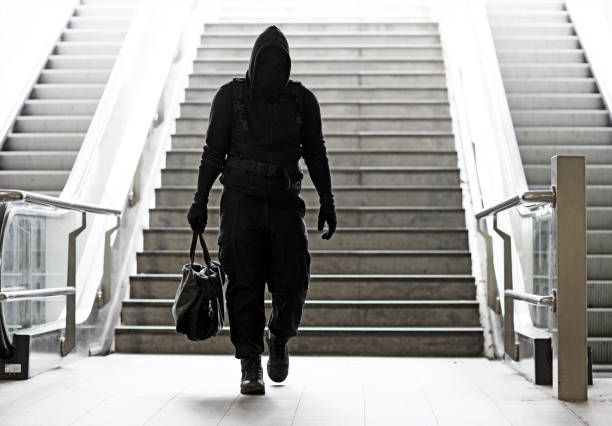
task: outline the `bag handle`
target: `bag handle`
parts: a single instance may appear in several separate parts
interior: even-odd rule
[[[203,251],[206,266],[211,267],[212,265],[212,260],[207,247],[202,233],[199,233],[194,231],[191,245],[190,250],[190,257],[191,265],[193,265],[195,258],[195,253],[198,236],[200,241]]]

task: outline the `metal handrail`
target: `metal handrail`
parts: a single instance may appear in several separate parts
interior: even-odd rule
[[[552,190],[528,191],[524,192],[521,194],[507,199],[495,205],[481,211],[476,214],[476,219],[481,219],[492,214],[495,214],[508,209],[519,205],[534,204],[546,204],[550,203],[554,206],[556,202],[556,192],[553,186]]]
[[[86,228],[86,213],[91,213],[113,215],[117,218],[117,224],[112,230],[116,230],[119,224],[121,210],[106,208],[98,205],[66,201],[59,198],[22,190],[8,189],[0,189],[0,202],[12,202],[21,201],[63,209],[81,212],[81,226],[70,232],[68,247],[68,287],[28,290],[0,291],[0,302],[8,302],[18,300],[45,298],[57,296],[66,296],[66,318],[65,333],[60,339],[60,354],[65,357],[75,346],[76,340],[76,237]],[[110,292],[109,276],[103,276],[102,291]],[[0,334],[4,336],[9,336],[3,322],[1,323]],[[105,261],[109,262],[110,248],[105,246]],[[0,230],[4,229],[4,216],[0,220]],[[5,233],[0,231],[0,251],[2,246],[2,239]]]
[[[18,299],[20,300],[41,298],[57,296],[74,295],[76,292],[75,288],[71,287],[53,287],[55,288],[41,289],[30,290],[8,291],[0,291],[0,302],[4,302]]]
[[[512,290],[505,290],[504,293],[507,296],[513,299],[523,301],[534,304],[538,305],[549,306],[554,306],[556,301],[556,294],[546,295],[540,295],[529,293],[520,292]]]
[[[519,348],[515,338],[514,309],[512,300],[520,300],[532,303],[552,305],[554,310],[555,300],[554,296],[544,296],[526,293],[521,293],[513,290],[511,235],[498,228],[498,214],[513,207],[532,205],[549,204],[556,205],[556,189],[553,185],[550,190],[525,191],[479,212],[475,215],[480,233],[486,237],[485,233],[480,228],[481,221],[489,216],[493,215],[493,229],[502,239],[504,243],[504,283],[505,311],[503,315],[504,343],[504,350],[511,359],[517,361],[519,356]],[[492,302],[492,297],[487,299]],[[519,214],[524,215],[520,210]]]
[[[0,202],[6,202],[23,201],[43,205],[51,206],[69,210],[73,210],[85,212],[104,214],[109,214],[117,216],[121,214],[121,210],[106,208],[101,206],[90,204],[70,202],[59,198],[31,192],[11,189],[0,189]]]

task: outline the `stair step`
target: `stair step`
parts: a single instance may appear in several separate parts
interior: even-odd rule
[[[578,127],[605,127],[611,125],[610,116],[607,110],[515,110],[511,112],[514,125],[518,127],[525,127],[560,126],[569,127],[573,126]]]
[[[501,49],[497,51],[497,57],[500,63],[507,62],[524,62],[547,63],[582,63],[586,62],[586,58],[582,49],[551,49],[547,50],[535,49]]]
[[[358,131],[362,130],[381,131],[421,131],[425,130],[434,131],[448,131],[452,130],[452,125],[450,116],[378,116],[328,116],[323,116],[323,128],[332,131]],[[208,118],[181,118],[176,120],[176,130],[177,134],[186,133],[195,133],[199,132],[204,133],[208,127]]]
[[[518,78],[503,78],[505,90],[509,93],[547,94],[556,93],[566,94],[575,93],[598,93],[598,88],[594,78],[557,78],[547,77],[529,78],[522,77]]]
[[[68,28],[75,29],[127,29],[132,20],[131,18],[125,17],[110,17],[88,16],[72,16],[68,23]]]
[[[475,300],[475,286],[473,277],[465,275],[322,275],[311,274],[309,283],[308,300],[455,300]],[[130,298],[137,299],[170,299],[174,297],[181,279],[181,274],[139,274],[130,276]],[[269,293],[266,289],[266,299],[271,298]]]
[[[608,185],[612,184],[612,165],[606,164],[597,165],[587,164],[586,172],[587,180],[587,185]],[[542,164],[525,164],[524,167],[527,179],[530,186],[537,185],[550,185],[551,169],[550,165]]]
[[[545,37],[531,36],[512,36],[494,37],[494,41],[496,49],[577,49],[581,47],[578,37],[573,35],[568,36],[549,36]]]
[[[67,171],[71,170],[77,155],[78,151],[0,151],[0,169],[5,170],[14,170],[31,171],[44,169],[49,170],[60,170]]]
[[[113,66],[116,59],[116,55],[50,55],[48,59],[46,68],[55,70],[56,69],[70,69],[74,70],[81,69],[106,69],[110,70]]]
[[[19,116],[15,121],[13,132],[38,133],[46,132],[49,133],[86,133],[92,118],[91,116],[42,116]]]
[[[588,290],[588,307],[605,307],[609,308],[612,307],[612,281],[607,281],[603,280],[601,281],[588,281],[587,292]],[[605,232],[611,232],[606,230]]]
[[[412,115],[419,116],[443,116],[450,117],[448,100],[428,100],[414,99],[382,100],[340,99],[338,100],[323,100],[319,102],[321,113],[324,117],[328,115],[348,115],[364,117],[386,114],[393,115],[404,115],[404,117]],[[181,118],[200,118],[209,116],[211,103],[207,101],[188,101],[181,104]]]
[[[346,250],[342,251],[326,250],[310,250],[311,261],[310,272],[314,274],[344,273],[351,274],[394,274],[398,273],[415,274],[470,274],[471,268],[470,251],[456,250]],[[173,271],[180,271],[183,265],[189,261],[189,250],[157,250],[137,253],[137,267],[138,273],[167,273]],[[217,257],[217,250],[210,250],[211,257]],[[600,279],[595,275],[592,279]],[[594,258],[591,262],[597,263]]]
[[[452,227],[465,227],[465,212],[459,207],[420,207],[408,206],[404,207],[388,206],[376,206],[372,207],[360,206],[348,206],[338,205],[336,209],[337,215],[341,218],[343,226],[364,227],[373,227],[396,226],[430,228],[445,226]],[[173,207],[157,207],[150,210],[150,227],[168,227],[186,223],[187,207]],[[208,226],[219,226],[219,204],[210,202],[208,206]],[[307,206],[304,220],[307,226],[314,228],[317,224],[318,206]],[[612,215],[608,216],[605,212],[591,211],[590,216],[595,223],[599,223],[608,219],[612,224]]]
[[[104,84],[35,84],[29,97],[32,99],[53,99],[55,100],[66,99],[93,100],[98,99],[102,96],[105,86]]]
[[[106,6],[80,5],[75,8],[75,16],[99,16],[122,17],[127,17],[131,15],[136,11],[136,7],[119,7],[118,5]]]
[[[245,22],[228,23],[222,22],[204,24],[204,36],[213,33],[233,33],[242,32],[259,34],[269,25],[276,25],[283,33],[302,32],[312,33],[343,32],[369,32],[373,31],[391,33],[400,33],[408,31],[431,32],[438,30],[438,24],[433,22],[422,20],[411,21],[406,20],[401,22],[335,22],[331,21],[321,22]]]
[[[105,84],[107,81],[110,74],[110,70],[95,70],[91,69],[75,70],[60,69],[58,70],[46,69],[42,71],[38,81],[39,84]]]
[[[436,71],[424,72],[415,71],[409,72],[398,71],[394,72],[390,71],[379,71],[359,72],[346,70],[348,71],[315,71],[291,72],[291,79],[303,82],[307,87],[326,84],[331,85],[376,85],[381,86],[385,85],[392,86],[404,85],[408,86],[417,85],[433,85],[440,86],[446,83],[444,74]],[[219,71],[210,73],[194,73],[189,75],[189,86],[219,86],[228,82],[233,78],[243,76],[239,73],[235,72],[226,72]]]
[[[310,71],[319,70],[331,71],[352,70],[358,69],[364,71],[368,70],[417,71],[443,71],[443,60],[440,58],[432,58],[418,57],[416,58],[373,58],[351,59],[339,59],[327,58],[323,60],[317,58],[301,59],[292,59],[291,70],[301,72],[306,70]],[[198,73],[207,73],[217,71],[227,71],[244,72],[248,67],[248,58],[207,58],[194,61],[193,72]]]
[[[589,337],[587,340],[588,345],[592,351],[592,358],[593,364],[612,364],[612,337]]]
[[[524,36],[532,36],[530,35],[541,36],[575,35],[574,25],[571,23],[514,23],[510,24],[506,23],[495,22],[490,24],[492,32],[495,37],[520,34]]]
[[[412,205],[427,206],[460,207],[462,203],[461,188],[456,186],[396,186],[335,186],[334,191],[336,205],[402,206]],[[156,189],[156,206],[189,206],[193,200],[194,186],[169,186]],[[318,195],[314,187],[302,187],[301,196],[307,205],[318,205]],[[219,204],[222,187],[216,186],[211,189],[209,201],[213,204]]]
[[[556,149],[552,144],[560,147],[566,144],[576,145],[576,148],[568,148],[573,154],[568,155],[582,155],[577,153],[586,150],[596,150],[598,154],[606,151],[609,147],[596,145],[607,145],[612,143],[612,127],[515,127],[516,137],[521,149],[531,149],[527,145],[539,145],[548,153]],[[525,158],[523,162],[530,163],[535,163],[529,158]],[[609,162],[607,160],[598,162]]]
[[[599,93],[553,94],[519,94],[513,93],[507,95],[509,106],[512,110],[531,109],[549,109],[560,110],[567,109],[572,110],[583,109],[587,110],[604,109],[605,107],[602,97]]]
[[[587,202],[587,206],[594,207],[606,207],[611,204],[612,196],[612,185],[605,185],[587,184],[586,192]],[[543,185],[541,186],[535,185],[531,187],[536,190],[541,189],[546,189],[551,188],[547,185]]]
[[[72,29],[68,28],[63,31],[61,38],[62,41],[75,42],[113,42],[122,41],[126,34],[126,30],[122,29],[111,29],[107,30],[103,29]]]
[[[403,58],[406,57],[418,57],[441,58],[442,53],[440,44],[406,45],[397,45],[391,46],[385,44],[373,45],[362,44],[354,45],[339,44],[333,45],[326,44],[306,45],[297,44],[291,45],[291,57],[292,61],[304,58],[318,57],[323,58],[338,58],[353,59],[375,57],[383,56],[388,58],[393,57]],[[213,58],[236,57],[249,58],[252,50],[252,44],[248,45],[212,45],[208,45],[200,46],[197,51],[197,58]]]
[[[307,300],[303,308],[300,326],[309,327],[418,327],[479,327],[479,321],[478,302],[474,300],[470,301],[456,300],[450,301],[438,301],[434,300],[424,301],[327,301]],[[131,299],[123,302],[121,317],[123,325],[174,325],[175,321],[172,315],[173,299]],[[266,311],[266,318],[270,316],[272,302],[268,299],[265,303]],[[232,327],[227,317],[225,325]]]
[[[608,280],[612,279],[612,254],[587,254],[587,276],[589,280]],[[612,195],[612,187],[607,196]],[[608,203],[611,198],[607,197]]]
[[[299,354],[368,356],[429,356],[433,355],[460,356],[480,356],[482,352],[483,336],[481,327],[415,328],[394,328],[374,327],[370,328],[336,327],[299,327],[299,334],[289,342],[291,354]],[[234,354],[234,348],[229,339],[229,329],[224,329],[217,337],[195,343],[182,336],[177,334],[174,326],[118,326],[116,330],[116,350],[120,353],[129,353],[222,354]]]
[[[362,31],[358,32],[344,31],[323,31],[319,32],[311,31],[306,31],[300,32],[295,31],[291,32],[284,32],[290,46],[298,44],[313,43],[320,44],[327,43],[331,44],[350,43],[367,43],[382,40],[388,45],[408,43],[440,43],[440,38],[439,33],[435,31],[396,31],[392,32],[386,31]],[[201,45],[232,44],[241,44],[246,43],[252,45],[260,32],[242,32],[230,32],[206,33],[201,38]]]
[[[612,337],[612,327],[609,325],[612,324],[612,307],[588,308],[587,312],[588,336],[591,337]]]
[[[57,55],[117,55],[121,47],[122,43],[118,42],[90,42],[59,41],[55,46],[53,52]]]
[[[427,250],[468,250],[467,231],[463,229],[433,228],[426,229],[401,227],[338,227],[331,240],[323,240],[320,236],[321,232],[314,227],[308,227],[309,249],[350,250],[368,249],[375,250],[398,250],[403,249],[414,250],[418,249]],[[175,250],[187,248],[191,242],[192,232],[185,218],[182,223],[175,223],[184,227],[160,228],[150,228],[144,231],[144,250]],[[207,227],[204,235],[208,248],[217,247],[218,227]]]
[[[557,1],[552,1],[548,0],[544,1],[538,0],[496,0],[494,1],[487,1],[485,5],[488,11],[513,11],[517,12],[532,11],[536,11],[540,12],[545,11],[561,11],[565,10],[564,1],[561,0]]]
[[[332,185],[339,185],[432,185],[459,185],[459,169],[455,168],[421,167],[331,167]],[[192,167],[183,167],[181,168],[167,168],[162,170],[162,186],[171,185],[197,185],[199,169]],[[313,184],[307,169],[302,170],[304,177],[302,185],[312,186]]]
[[[519,147],[522,159],[524,164],[550,164],[551,158],[555,155],[586,155],[587,164],[607,164],[612,162],[612,146],[602,145],[566,146],[560,145],[556,146],[548,145],[524,145]]]
[[[362,85],[350,86],[310,86],[309,89],[311,89],[318,99],[323,100],[333,99],[337,100],[364,99],[370,100],[385,99],[418,99],[441,100],[447,100],[447,90],[445,86],[368,86]],[[219,88],[215,86],[194,86],[187,88],[185,97],[187,101],[193,101],[198,100],[211,101]]]
[[[539,25],[545,23],[569,23],[570,21],[569,15],[567,11],[544,11],[540,12],[531,10],[524,10],[516,11],[492,12],[488,13],[490,22],[492,26],[502,23],[505,24],[537,24]]]
[[[328,149],[348,149],[371,150],[375,148],[394,151],[401,150],[418,150],[425,146],[432,151],[447,151],[455,149],[453,132],[427,131],[412,131],[410,132],[325,132],[325,138]],[[172,138],[172,150],[197,149],[203,149],[205,134],[174,134]]]
[[[587,206],[587,229],[608,229],[612,228],[612,207],[598,206]]]
[[[331,167],[344,166],[360,167],[365,166],[371,167],[378,166],[397,166],[410,167],[419,166],[426,167],[430,166],[441,167],[457,167],[457,157],[455,151],[441,151],[411,150],[353,149],[330,149],[327,152]],[[202,154],[202,149],[177,149],[166,152],[166,167],[198,167]]]
[[[588,63],[531,63],[509,62],[499,63],[501,72],[504,78],[516,78],[520,77],[531,78],[545,77],[554,78],[584,78],[593,77]]]
[[[66,170],[0,170],[0,188],[6,188],[24,190],[35,192],[50,191],[54,191],[50,195],[57,196],[64,186],[70,172]]]
[[[5,151],[79,151],[86,133],[10,133],[7,138],[3,147]]]
[[[65,116],[63,115],[73,116],[77,115],[82,116],[93,116],[96,110],[98,104],[98,100],[87,99],[83,100],[70,99],[72,100],[39,99],[30,99],[25,102],[21,114],[28,116],[36,115],[55,116]]]

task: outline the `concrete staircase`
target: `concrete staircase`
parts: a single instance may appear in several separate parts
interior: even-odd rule
[[[612,369],[612,126],[609,113],[604,104],[575,30],[563,1],[540,1],[532,2],[488,1],[487,6],[491,27],[521,155],[530,189],[550,186],[550,158],[557,154],[587,155],[588,271],[588,319],[589,345],[592,349],[596,370]]]
[[[298,337],[291,341],[290,350],[296,354],[399,355],[480,355],[483,343],[470,260],[461,193],[437,23],[424,20],[389,23],[294,23],[276,24],[287,34],[292,54],[292,78],[303,82],[316,93],[321,105],[340,225],[331,241],[322,241],[316,228],[318,198],[306,169],[302,193],[307,206],[306,218],[312,259],[310,288]],[[183,264],[187,263],[191,232],[185,217],[193,195],[212,96],[221,84],[245,73],[253,41],[267,23],[207,23],[171,145],[160,187],[156,191],[156,207],[150,210],[150,228],[144,231],[144,250],[137,255],[137,274],[131,277],[130,299],[123,302],[122,325],[115,330],[117,352],[156,353],[233,353],[227,329],[219,336],[203,342],[192,342],[175,332],[171,309]],[[210,195],[209,224],[204,235],[212,255],[216,256],[221,186],[217,183]]]
[[[134,12],[134,2],[89,0],[77,6],[50,55],[47,62],[5,141],[0,156],[0,187],[25,190],[56,196],[62,191],[93,117]]]

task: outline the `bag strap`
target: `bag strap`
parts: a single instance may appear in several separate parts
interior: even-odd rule
[[[195,258],[195,253],[198,236],[202,247],[206,266],[211,267],[212,265],[212,260],[207,247],[204,239],[203,234],[197,232],[193,232],[193,236],[191,245],[190,250],[190,257],[191,265],[193,265]]]

